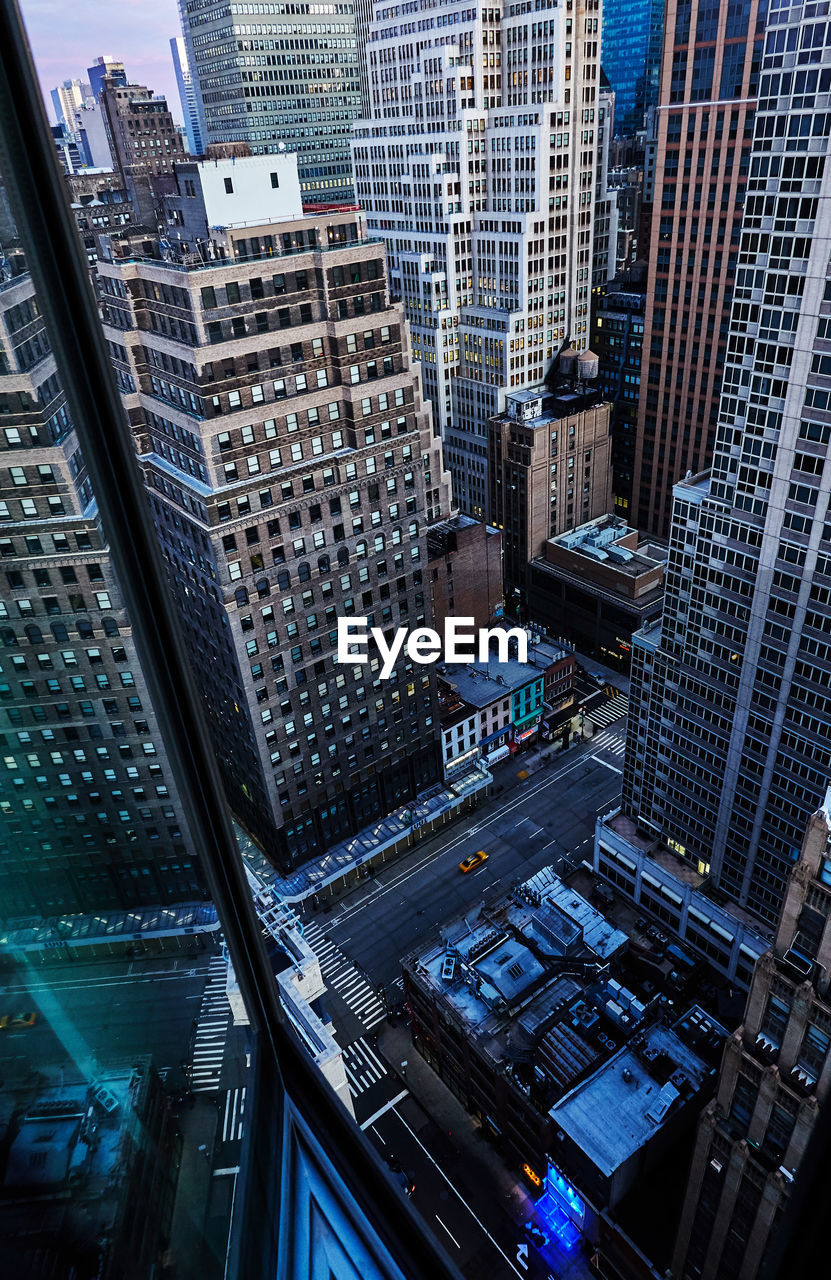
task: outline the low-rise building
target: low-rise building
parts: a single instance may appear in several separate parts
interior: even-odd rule
[[[614,1212],[642,1174],[653,1168],[688,1126],[715,1079],[717,1058],[726,1032],[695,1005],[678,1018],[667,997],[638,980],[628,962],[629,937],[547,867],[495,903],[444,927],[440,944],[404,961],[404,989],[414,1044],[507,1159],[543,1191],[537,1216],[566,1241],[570,1234],[593,1244],[616,1233]]]
[[[542,555],[531,562],[528,598],[528,616],[556,634],[563,636],[581,652],[589,654],[611,667],[629,671],[632,633],[660,618],[663,599],[663,584],[667,553],[665,547],[639,541],[637,531],[616,516],[604,515],[598,519],[546,541]]]
[[[638,822],[618,808],[597,818],[593,869],[635,903],[645,909],[731,981],[744,988],[749,986],[756,961],[769,947],[771,938],[763,933],[757,918],[731,902],[709,883],[709,865],[701,861],[694,865],[680,846],[672,847],[653,830]],[[630,732],[637,732],[637,724],[630,726]]]
[[[139,1280],[160,1272],[169,1240],[182,1141],[172,1117],[160,1079],[146,1058],[113,1065],[93,1078],[70,1078],[63,1072],[61,1083],[46,1087],[11,1113],[6,1141],[7,1154],[0,1192],[0,1228],[3,1238],[3,1272],[10,1276],[96,1276],[103,1280]]]
[[[542,717],[568,706],[573,697],[574,657],[566,647],[556,645],[532,632],[529,641],[527,662],[520,662],[514,656],[502,662],[493,654],[487,663],[479,661],[462,664],[444,664],[438,668],[443,757],[445,773],[480,755],[491,765],[536,741]]]

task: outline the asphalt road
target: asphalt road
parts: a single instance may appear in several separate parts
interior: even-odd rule
[[[623,741],[623,722],[595,736],[605,744],[583,743],[540,764],[537,756],[527,779],[507,789],[530,764],[522,756],[497,767],[495,781],[504,790],[442,835],[419,845],[344,898],[329,912],[310,913],[334,942],[368,975],[373,985],[384,984],[389,1002],[394,1004],[401,958],[438,938],[440,925],[474,907],[485,896],[490,898],[545,865],[577,865],[590,855],[596,816],[612,807],[620,793],[621,758],[614,748]],[[463,875],[458,866],[465,857],[483,849],[489,859],[476,871]]]
[[[37,1024],[24,1030],[0,1031],[0,1078],[12,1085],[26,1077],[32,1070],[77,1066],[86,1074],[94,1075],[101,1065],[151,1052],[156,1067],[181,1080],[180,1063],[188,1059],[193,1026],[206,982],[210,952],[195,957],[155,958],[144,960],[62,964],[46,969],[20,967],[0,973],[0,1012],[36,1011]]]
[[[457,1267],[466,1275],[512,1276],[524,1274],[514,1263],[519,1236],[515,1225],[501,1207],[495,1204],[484,1187],[477,1187],[471,1178],[466,1179],[449,1141],[412,1097],[408,1096],[386,1111],[367,1131],[383,1158],[392,1157],[402,1166],[414,1187],[411,1203],[425,1221]]]

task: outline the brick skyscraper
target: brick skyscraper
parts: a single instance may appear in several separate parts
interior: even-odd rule
[[[631,523],[665,537],[669,529],[672,485],[687,473],[701,471],[712,459],[732,293],[738,262],[738,242],[746,187],[763,26],[758,0],[741,7],[723,0],[705,8],[684,0],[667,0],[655,153],[655,181],[648,249],[649,264]]]
[[[294,157],[263,157],[177,166],[180,196],[169,203],[169,220],[203,207],[202,241],[191,240],[183,261],[147,260],[131,242],[100,269],[107,308],[107,333],[128,406],[162,544],[205,697],[231,806],[276,862],[294,864],[339,842],[402,803],[440,777],[437,705],[433,669],[399,663],[393,680],[379,681],[377,665],[336,665],[337,619],[364,615],[386,631],[428,621],[427,526],[449,515],[449,483],[411,358],[402,308],[389,300],[383,244],[366,236],[363,215],[350,210],[302,217]],[[275,212],[251,224],[257,205]]]

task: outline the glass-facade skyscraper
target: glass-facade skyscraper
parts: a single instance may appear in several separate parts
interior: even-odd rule
[[[665,0],[605,0],[603,10],[601,63],[615,93],[615,131],[618,136],[632,134],[643,128],[646,111],[658,102],[659,77],[665,4]]]

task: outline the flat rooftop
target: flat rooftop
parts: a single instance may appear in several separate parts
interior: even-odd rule
[[[503,898],[494,908],[453,921],[442,930],[444,942],[407,963],[417,981],[433,991],[434,998],[450,1008],[495,1061],[510,1061],[522,1045],[528,1053],[556,1023],[562,1023],[564,1037],[580,1041],[580,1009],[604,1000],[601,994],[589,1001],[586,989],[607,982],[609,958],[626,948],[627,935],[614,926],[547,867]]]
[[[642,1044],[626,1046],[551,1108],[550,1114],[557,1127],[562,1130],[604,1176],[609,1177],[635,1153],[648,1142],[677,1108],[678,1102],[698,1091],[714,1070],[670,1028],[654,1024],[645,1033]]]
[[[485,707],[502,697],[508,697],[515,691],[540,678],[542,669],[529,663],[522,663],[512,659],[501,663],[494,656],[488,663],[474,662],[463,664],[444,663],[437,667],[438,674],[455,689],[464,702],[477,709]]]

